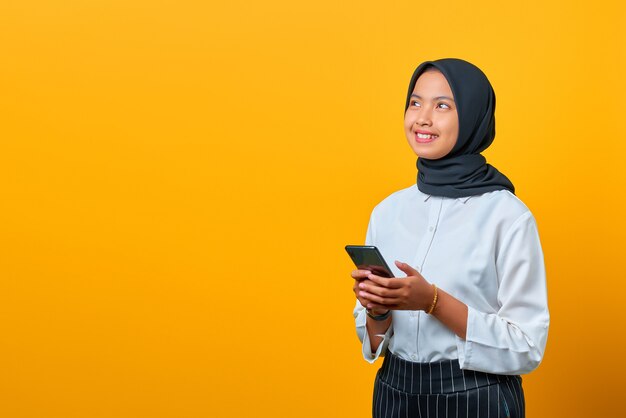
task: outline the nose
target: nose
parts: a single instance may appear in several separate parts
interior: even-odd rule
[[[417,118],[416,123],[421,126],[428,126],[432,125],[432,116],[431,111],[425,108],[422,108],[419,113]]]

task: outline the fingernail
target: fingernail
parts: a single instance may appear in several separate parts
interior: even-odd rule
[[[364,289],[365,289],[365,284],[361,283],[359,284],[359,288]]]
[[[361,292],[360,290],[359,295],[363,297],[364,295],[365,297],[366,292],[362,291]]]

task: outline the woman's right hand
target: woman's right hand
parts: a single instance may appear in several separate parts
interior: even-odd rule
[[[354,280],[353,291],[356,297],[359,301],[363,307],[367,307],[367,304],[372,302],[368,299],[363,298],[360,294],[359,284],[362,283],[371,284],[375,284],[366,277],[373,272],[366,270],[352,270],[351,276]],[[386,310],[373,309],[369,311],[374,315],[382,315],[388,311]]]

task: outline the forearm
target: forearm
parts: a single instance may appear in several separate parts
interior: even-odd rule
[[[467,329],[468,309],[467,305],[441,289],[437,289],[437,302],[432,314],[436,318],[462,339],[466,338]]]

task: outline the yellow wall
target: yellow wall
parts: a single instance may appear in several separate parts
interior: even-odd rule
[[[415,182],[415,158],[404,139],[402,121],[406,86],[416,64],[427,59],[459,56],[480,66],[491,79],[498,97],[496,141],[485,156],[509,176],[538,221],[547,264],[552,322],[545,362],[525,380],[529,418],[615,416],[623,385],[624,309],[624,181],[625,14],[616,1],[480,1],[414,2],[315,1],[212,2],[184,0],[4,0],[0,8],[0,417],[364,417],[369,415],[374,368],[362,360],[352,318],[351,264],[342,246],[363,241],[370,211],[385,195]]]

